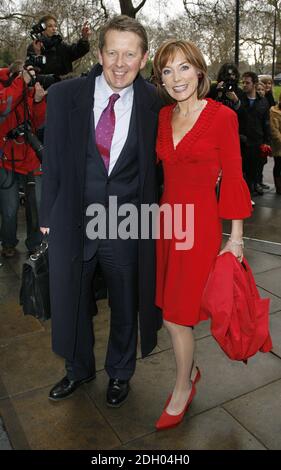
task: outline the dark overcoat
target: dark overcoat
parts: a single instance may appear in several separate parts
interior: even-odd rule
[[[49,244],[50,282],[52,319],[52,341],[53,351],[71,361],[74,353],[83,256],[84,234],[84,188],[87,148],[94,97],[95,77],[101,73],[101,67],[97,64],[88,76],[65,81],[49,88],[43,166],[43,175],[42,198],[40,212],[40,227],[50,227]],[[139,192],[141,203],[149,204],[157,202],[158,196],[157,192],[155,146],[159,108],[160,104],[153,87],[139,75],[134,82],[134,97],[136,109],[140,185]],[[157,342],[157,331],[161,325],[161,313],[154,305],[155,287],[155,240],[139,240],[139,321],[142,357],[144,357],[152,351]]]

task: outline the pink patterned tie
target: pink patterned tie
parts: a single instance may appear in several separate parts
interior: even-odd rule
[[[115,126],[115,118],[114,107],[115,103],[120,97],[120,95],[115,93],[110,96],[108,105],[103,111],[101,115],[95,130],[96,136],[96,143],[101,156],[103,161],[108,173],[109,168],[110,158],[110,152]]]

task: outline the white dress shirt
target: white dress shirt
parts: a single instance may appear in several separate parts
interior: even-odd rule
[[[115,102],[114,109],[116,119],[115,124],[115,128],[112,141],[110,155],[110,162],[108,174],[110,174],[117,161],[127,139],[133,104],[133,99],[134,95],[133,84],[118,92],[120,98]],[[94,98],[94,110],[95,128],[103,111],[108,106],[109,98],[115,92],[110,88],[105,79],[103,73],[96,78]]]

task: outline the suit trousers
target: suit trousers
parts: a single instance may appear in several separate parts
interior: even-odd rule
[[[79,307],[76,332],[76,341],[74,357],[73,361],[66,361],[66,368],[69,379],[79,380],[95,374],[94,344],[95,340],[93,324],[93,280],[98,261],[108,287],[109,299],[109,304],[111,312],[109,337],[105,365],[105,369],[110,378],[118,378],[122,380],[129,380],[135,371],[136,361],[138,321],[137,322],[138,300],[138,267],[137,262],[126,265],[119,265],[114,259],[111,240],[100,240],[96,253],[90,260],[83,262]]]

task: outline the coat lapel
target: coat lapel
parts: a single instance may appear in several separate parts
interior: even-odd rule
[[[141,76],[138,76],[134,84],[136,108],[136,113],[138,140],[138,152],[140,175],[141,195],[142,195],[146,172],[149,159],[150,159],[155,151],[155,132],[157,120],[158,110],[152,108],[155,106],[157,100],[156,93],[152,92],[149,87]]]

